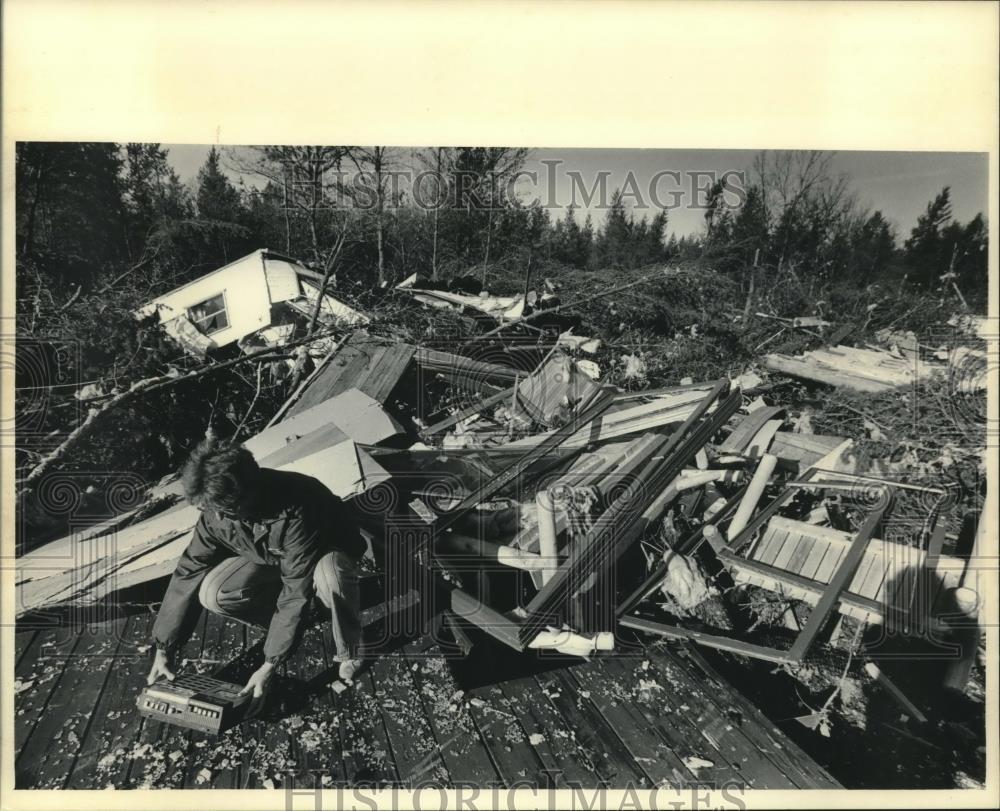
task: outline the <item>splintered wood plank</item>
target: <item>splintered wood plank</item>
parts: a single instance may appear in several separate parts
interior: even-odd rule
[[[692,707],[683,701],[674,698],[672,685],[662,679],[647,657],[624,657],[614,656],[603,659],[603,663],[608,672],[617,675],[623,684],[633,683],[635,687],[629,694],[632,705],[646,720],[647,724],[657,732],[670,749],[685,766],[688,776],[681,772],[680,777],[689,784],[710,782],[715,785],[751,785],[751,778],[742,773],[736,760],[721,749],[717,741],[702,731],[694,720]]]
[[[547,696],[562,715],[567,725],[575,731],[578,743],[590,753],[590,758],[595,772],[603,785],[610,787],[620,787],[630,783],[635,785],[646,778],[640,767],[592,706],[588,702],[580,701],[578,686],[561,671],[555,670],[536,676],[537,681]]]
[[[61,680],[68,663],[68,657],[81,637],[76,627],[59,627],[41,631],[35,636],[15,670],[15,675],[22,688],[15,694],[14,724],[16,760],[16,784],[18,788],[33,786],[34,776],[31,759],[22,757],[32,738],[34,728],[52,700],[65,700],[57,698]]]
[[[191,734],[189,730],[149,718],[142,718],[132,750],[132,759],[127,777],[128,784],[143,788],[166,787],[183,787],[187,762],[184,756],[189,753]],[[174,675],[182,675],[188,668],[185,661],[198,659],[201,654],[206,620],[202,616],[193,630],[191,636],[179,652]],[[150,649],[147,658],[147,666],[151,663],[153,653]],[[179,751],[182,755],[168,756]]]
[[[375,688],[375,696],[380,708],[387,732],[393,759],[402,785],[422,784],[448,785],[449,780],[448,771],[434,738],[433,733],[411,679],[406,670],[406,658],[399,654],[387,654],[375,661],[370,671]]]
[[[670,649],[650,647],[648,651],[653,667],[671,685],[663,692],[668,692],[671,698],[689,707],[687,714],[705,738],[715,743],[719,750],[739,768],[740,773],[746,777],[753,788],[795,788],[795,784],[771,761],[761,753],[758,746],[752,743],[713,700],[712,690],[706,689],[705,684],[692,681],[676,660],[678,656]]]
[[[299,646],[288,659],[288,674],[305,683],[310,695],[307,703],[300,712],[283,721],[289,728],[297,765],[296,787],[321,787],[344,783],[345,779],[340,733],[341,714],[335,704],[333,693],[324,674],[328,667],[324,647],[324,628],[315,626],[305,629]]]
[[[711,694],[724,712],[732,713],[734,709],[739,713],[740,718],[733,717],[734,722],[760,750],[802,788],[841,788],[840,784],[821,766],[792,741],[746,697],[723,679],[699,651],[692,648],[684,650],[684,655],[675,656],[675,661],[687,670],[693,680],[698,683],[707,683],[712,689]]]
[[[649,764],[638,761],[636,755],[648,760],[652,760],[651,754],[656,750],[649,745],[648,737],[643,741],[643,732],[635,730],[628,736],[629,740],[625,740],[608,717],[607,708],[614,710],[609,701],[605,702],[603,708],[593,695],[585,698],[581,695],[578,681],[571,674],[572,667],[557,672],[557,677],[569,695],[576,701],[577,707],[589,725],[598,735],[607,749],[613,751],[619,760],[628,764],[629,768],[635,772],[637,784],[644,789],[656,784],[657,780],[651,780],[649,774]]]
[[[141,720],[136,703],[152,661],[152,643],[150,635],[155,615],[150,612],[131,616],[125,624],[112,669],[101,696],[93,710],[91,726],[71,773],[66,787],[97,788],[125,788]]]
[[[481,739],[489,754],[501,783],[509,787],[517,783],[544,783],[546,779],[541,774],[544,767],[528,741],[528,736],[513,710],[510,701],[497,685],[475,688],[468,694],[469,710]]]
[[[60,683],[21,754],[30,763],[35,773],[37,788],[63,788],[86,737],[93,714],[115,660],[125,619],[90,624],[84,630],[78,643],[69,657]]]
[[[375,379],[371,380],[363,390],[378,402],[385,403],[405,372],[412,360],[417,347],[407,344],[402,344],[387,348]]]
[[[580,687],[580,697],[585,701],[589,701],[605,720],[646,775],[651,786],[655,787],[665,785],[681,787],[686,785],[695,777],[657,732],[647,724],[641,713],[633,704],[631,694],[633,690],[642,689],[640,685],[615,673],[603,666],[603,660],[595,660],[584,665],[570,668],[569,672]]]
[[[567,725],[562,716],[542,692],[534,678],[524,677],[503,682],[499,686],[509,702],[510,709],[517,718],[528,737],[529,742],[542,764],[542,780],[538,786],[542,788],[563,788],[569,785],[592,786],[597,778],[597,771],[591,762],[590,753],[577,742],[575,730]]]
[[[502,785],[498,773],[478,732],[466,698],[451,674],[440,648],[436,645],[421,650],[419,645],[411,643],[403,648],[407,661],[407,669],[413,680],[453,784],[470,784],[479,786]]]

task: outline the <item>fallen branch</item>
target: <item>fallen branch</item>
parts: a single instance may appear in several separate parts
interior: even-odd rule
[[[136,381],[127,391],[112,395],[100,408],[91,408],[83,423],[73,430],[59,446],[39,462],[17,485],[21,490],[19,497],[26,495],[30,488],[83,437],[90,433],[100,417],[124,403],[136,399],[139,395],[218,372],[246,362],[263,362],[286,358],[288,354],[279,352],[273,347],[264,347],[246,355],[179,375],[164,375]],[[316,340],[324,335],[314,335],[279,347],[284,350]]]

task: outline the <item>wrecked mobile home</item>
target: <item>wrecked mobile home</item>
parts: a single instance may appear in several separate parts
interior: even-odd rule
[[[908,363],[894,347],[830,347],[824,321],[811,355],[792,361],[770,354],[759,368],[656,388],[641,385],[641,358],[623,359],[628,386],[609,383],[594,355],[601,342],[557,322],[573,305],[541,296],[501,297],[402,286],[407,305],[473,313],[480,332],[470,340],[405,341],[379,328],[378,319],[320,292],[323,277],[291,259],[262,250],[156,299],[143,308],[185,352],[203,359],[235,345],[246,353],[299,341],[315,360],[262,431],[243,443],[261,466],[312,475],[354,508],[368,545],[362,587],[366,667],[350,685],[337,678],[329,629],[312,623],[283,669],[269,713],[213,736],[142,717],[134,704],[146,676],[155,607],[198,518],[175,477],[165,478],[115,515],[84,523],[17,560],[17,783],[49,788],[405,785],[686,786],[705,784],[777,789],[841,788],[828,748],[854,724],[889,757],[939,757],[939,736],[977,737],[949,717],[945,698],[965,692],[982,656],[979,631],[982,523],[967,515],[956,532],[953,492],[861,467],[854,437],[813,432],[807,410],[782,403],[782,381],[797,376],[839,387],[867,377],[905,388],[915,377],[890,378],[875,370]],[[233,682],[243,681],[261,659],[261,633],[206,611],[183,651],[182,667]],[[818,364],[860,353],[867,364],[834,375]],[[59,617],[88,617],[85,631],[67,629]],[[658,267],[638,281],[678,272]]]

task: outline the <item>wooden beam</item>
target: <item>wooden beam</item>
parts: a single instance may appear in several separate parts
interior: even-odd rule
[[[790,658],[787,652],[731,638],[704,633],[632,616],[625,616],[620,619],[619,624],[623,627],[676,639],[691,641],[706,646],[776,663],[792,663],[796,660]]]
[[[500,641],[521,653],[525,648],[519,638],[520,624],[501,613],[482,603],[476,598],[459,588],[455,588],[451,593],[451,609],[459,620],[470,622]]]
[[[456,425],[463,420],[480,413],[493,406],[497,405],[509,397],[517,388],[511,387],[500,391],[475,404],[471,405],[440,421],[420,431],[421,436],[427,438],[432,437]]]

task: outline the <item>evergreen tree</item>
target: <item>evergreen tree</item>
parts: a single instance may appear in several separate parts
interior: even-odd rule
[[[952,218],[950,195],[950,188],[946,186],[927,206],[924,213],[918,217],[917,223],[904,245],[906,262],[914,269],[916,280],[931,287],[949,266],[951,246],[945,245],[942,236],[942,230]]]
[[[199,171],[197,178],[196,202],[198,215],[202,220],[210,220],[235,224],[241,220],[242,209],[239,193],[227,176],[221,171],[219,154],[214,145],[210,150],[205,163]]]

